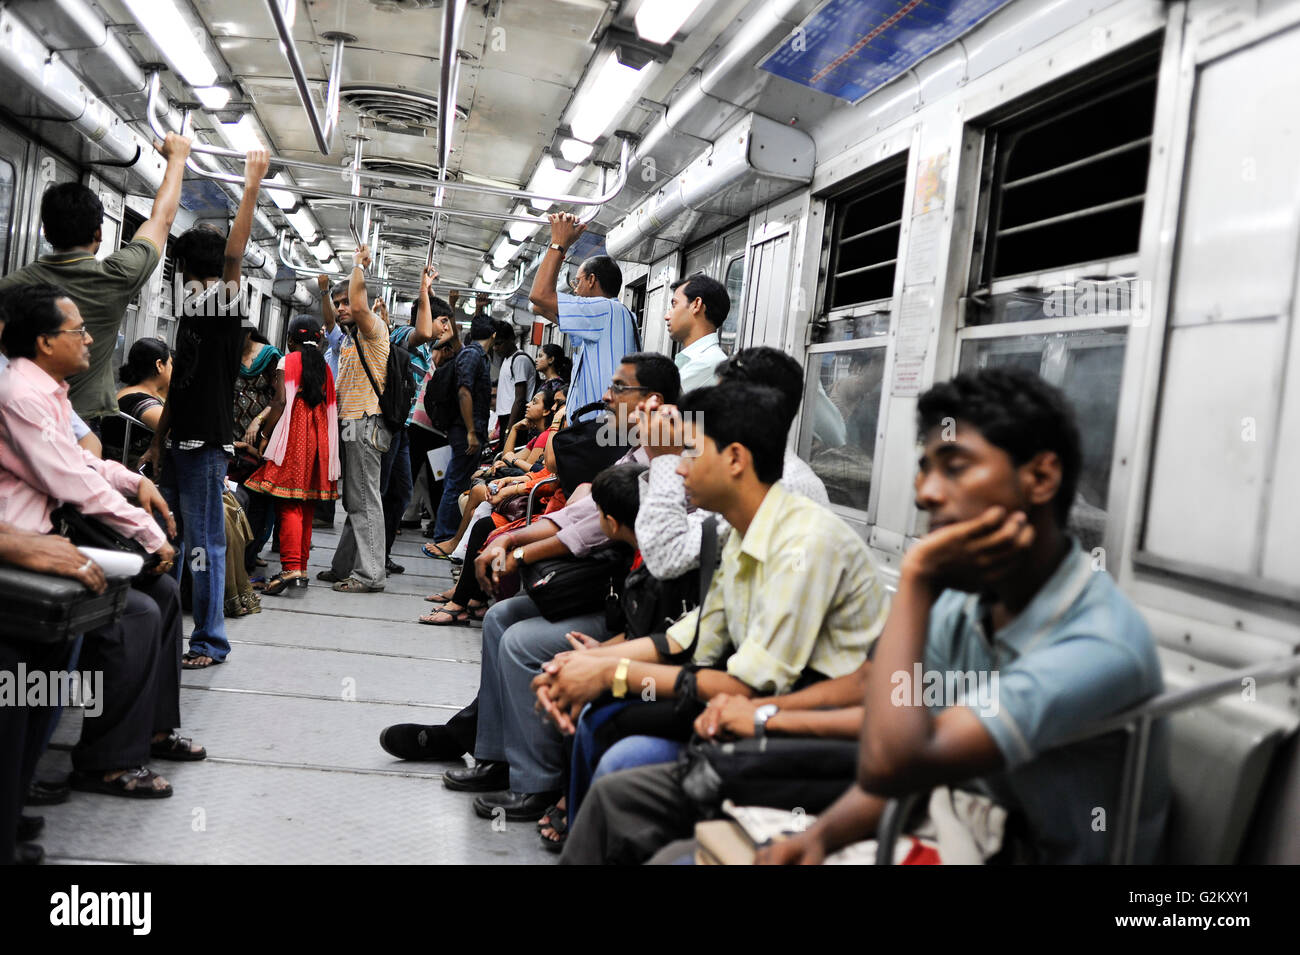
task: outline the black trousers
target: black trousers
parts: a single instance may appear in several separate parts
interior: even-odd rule
[[[153,733],[173,730],[180,725],[179,692],[181,670],[182,614],[177,583],[170,575],[160,575],[132,585],[123,614],[116,622],[86,633],[78,667],[84,672],[102,672],[104,700],[101,715],[84,718],[81,739],[71,753],[75,770],[89,773],[101,773],[145,765],[149,760],[150,739]]]
[[[691,838],[699,818],[678,781],[677,763],[664,763],[618,771],[598,779],[583,802],[560,859],[560,863],[586,865],[615,864],[642,865],[672,841]]]
[[[410,448],[411,474],[413,485],[417,483],[421,473],[428,468],[427,452],[448,445],[448,438],[444,435],[436,434],[422,427],[412,425],[407,429]],[[431,521],[436,518],[436,511],[443,494],[443,480],[434,481],[431,474],[428,489],[432,512]]]
[[[478,716],[478,698],[476,697],[469,705],[457,713],[446,722],[445,728],[454,740],[463,747],[464,751],[472,753],[477,736]]]
[[[17,705],[0,705],[0,864],[10,864],[14,857],[16,829],[20,813],[56,709],[52,706],[26,707],[25,687],[17,682],[19,663],[23,664],[27,672],[63,670],[66,666],[73,644],[43,644],[0,641],[0,673],[8,674],[6,680],[13,680]]]
[[[487,596],[478,582],[474,567],[474,562],[482,550],[489,535],[495,530],[496,526],[491,517],[487,516],[474,523],[469,532],[466,555],[452,600],[464,608],[469,600],[486,600]]]

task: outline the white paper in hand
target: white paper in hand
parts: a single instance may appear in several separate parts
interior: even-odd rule
[[[99,565],[107,578],[134,577],[143,570],[143,559],[140,555],[119,551],[88,547],[78,547],[79,551],[86,557]]]

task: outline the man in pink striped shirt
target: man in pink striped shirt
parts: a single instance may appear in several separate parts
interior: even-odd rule
[[[85,635],[79,667],[103,673],[105,699],[101,715],[84,719],[81,739],[73,751],[73,789],[139,798],[169,797],[173,791],[165,779],[143,767],[150,758],[192,760],[205,758],[207,752],[172,731],[180,724],[179,699],[181,612],[176,582],[165,572],[174,565],[175,551],[153,516],[156,512],[173,536],[176,525],[155,484],[117,463],[96,458],[75,444],[69,426],[72,414],[66,378],[88,369],[90,336],[75,303],[51,285],[32,285],[6,290],[0,310],[5,329],[0,337],[11,363],[0,375],[0,522],[43,534],[51,529],[50,511],[62,502],[136,540],[161,559],[152,575],[134,581],[121,619]],[[133,494],[140,506],[129,504],[125,495]]]

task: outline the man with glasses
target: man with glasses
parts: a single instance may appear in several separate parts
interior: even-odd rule
[[[557,324],[575,343],[574,369],[567,401],[570,417],[585,405],[599,401],[605,385],[614,375],[622,356],[639,350],[640,345],[632,314],[617,298],[622,286],[622,272],[613,258],[604,255],[592,256],[583,262],[570,282],[571,294],[556,292],[557,279],[565,255],[586,229],[572,213],[551,214],[551,243],[541,262],[529,298],[537,314]]]
[[[381,746],[397,758],[415,760],[457,759],[469,749],[478,757],[472,767],[451,769],[443,775],[446,788],[485,794],[474,802],[476,811],[491,819],[499,808],[508,819],[538,819],[558,795],[564,763],[564,743],[558,732],[536,716],[531,681],[555,654],[570,647],[565,634],[576,630],[603,641],[611,636],[602,613],[556,622],[547,621],[529,595],[521,594],[493,605],[484,619],[480,697],[443,725],[397,724],[381,733]],[[490,593],[502,578],[517,571],[520,565],[563,556],[581,557],[610,540],[600,528],[600,512],[583,484],[566,507],[545,515],[530,525],[499,537],[483,549],[472,570]],[[616,419],[626,420],[639,402],[652,398],[674,404],[679,398],[680,376],[672,360],[658,353],[642,352],[621,357],[603,398],[608,412]],[[648,463],[647,451],[639,445],[614,463]]]

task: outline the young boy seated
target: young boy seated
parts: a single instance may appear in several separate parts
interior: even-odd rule
[[[872,836],[887,798],[943,784],[979,790],[1022,817],[1033,858],[1046,863],[1098,863],[1106,861],[1116,823],[1124,749],[1121,733],[1068,745],[1058,744],[1095,721],[1134,706],[1163,690],[1152,636],[1137,610],[1064,529],[1080,471],[1080,440],[1073,414],[1062,394],[1034,374],[990,369],[936,385],[918,400],[919,429],[923,445],[915,485],[917,506],[930,514],[930,532],[908,551],[902,563],[897,594],[869,671],[857,783],[806,832],[759,852],[760,863],[817,863],[843,846]],[[1168,806],[1167,737],[1158,723],[1152,737],[1138,826],[1135,860],[1149,864],[1157,855]],[[992,694],[917,704],[918,691],[910,686],[917,674],[975,674]]]

